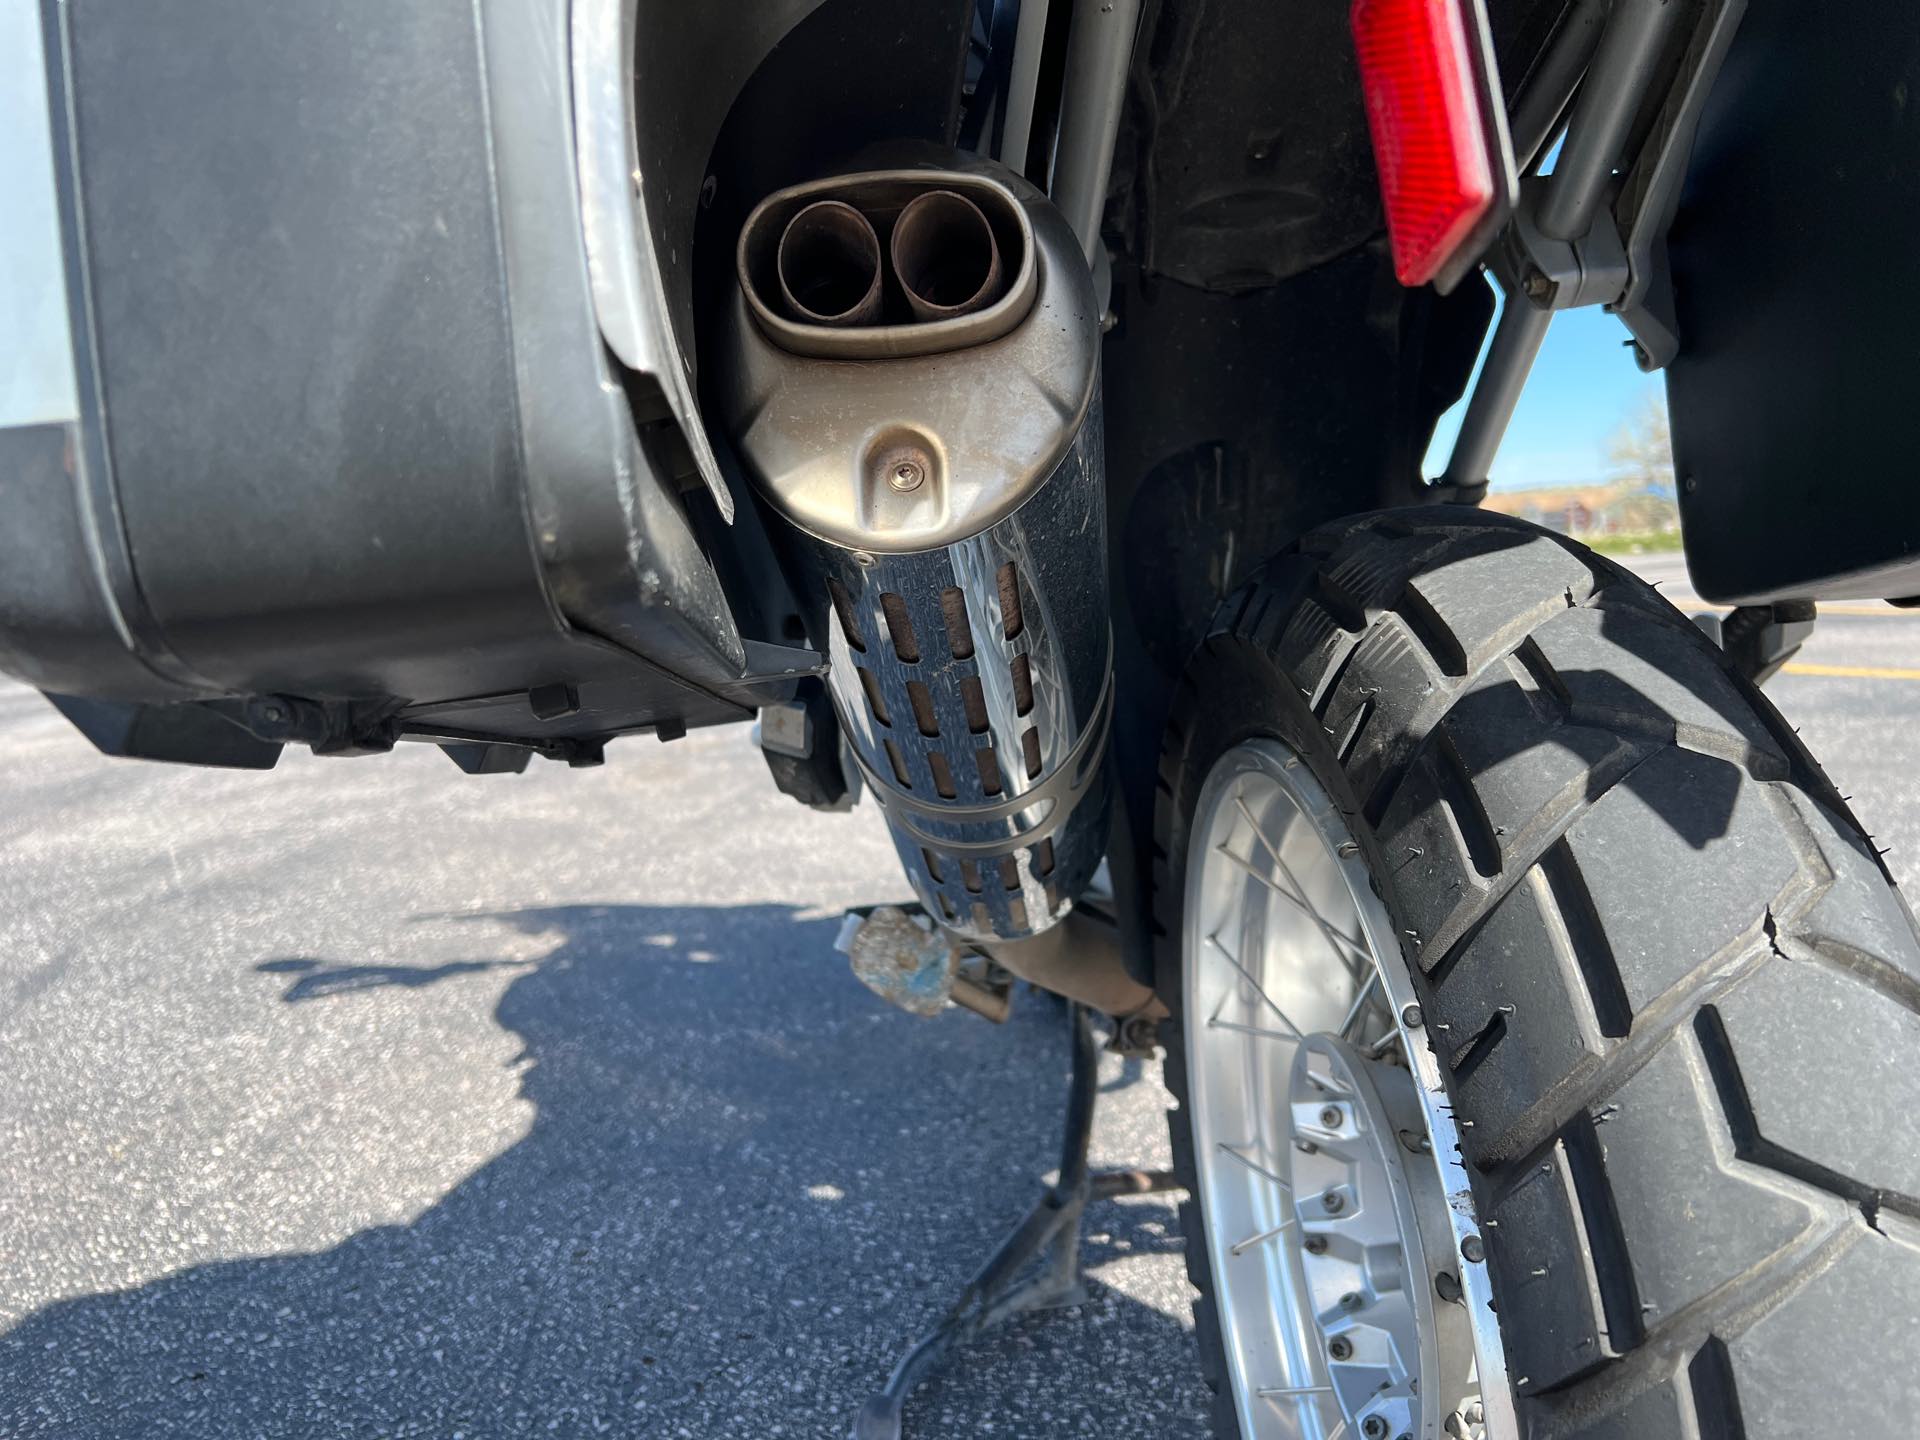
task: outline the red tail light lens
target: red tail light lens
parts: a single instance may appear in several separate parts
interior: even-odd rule
[[[1473,63],[1466,0],[1353,0],[1350,18],[1385,208],[1396,275],[1405,286],[1423,285],[1440,274],[1492,215],[1497,201],[1495,145],[1483,116],[1479,75]]]

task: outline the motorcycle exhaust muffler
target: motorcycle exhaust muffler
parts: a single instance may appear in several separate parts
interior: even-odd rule
[[[884,810],[901,859],[926,910],[962,938],[1011,940],[1044,931],[1065,915],[1105,854],[1110,799],[1104,759],[1113,700],[1107,593],[1097,314],[1091,277],[1073,232],[1037,189],[990,162],[965,159],[949,167],[846,174],[775,193],[753,210],[739,239],[739,287],[727,334],[725,406],[739,452],[758,490],[787,524],[784,546],[795,581],[828,639],[830,690],[856,759]],[[847,319],[866,304],[864,292],[834,311],[814,304],[793,228],[829,204],[862,216],[886,259],[877,314]],[[834,302],[854,294],[851,280],[831,291]],[[835,209],[836,235],[856,232]]]

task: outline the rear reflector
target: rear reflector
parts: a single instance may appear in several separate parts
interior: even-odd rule
[[[1481,82],[1470,47],[1478,32],[1464,10],[1471,0],[1354,0],[1350,15],[1397,277],[1407,287],[1425,284],[1448,269],[1495,211],[1499,137],[1492,136],[1482,110]]]

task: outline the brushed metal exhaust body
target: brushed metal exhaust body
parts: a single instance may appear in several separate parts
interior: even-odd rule
[[[1065,915],[1105,854],[1110,803],[1105,754],[1113,700],[1107,589],[1097,309],[1090,275],[1074,234],[1036,189],[990,162],[968,161],[951,168],[847,175],[776,193],[753,212],[740,238],[740,287],[728,332],[726,413],[747,472],[786,522],[785,557],[831,655],[830,689],[856,759],[885,811],[898,853],[927,911],[960,937],[1005,940],[1043,932]],[[889,243],[879,324],[807,325],[782,312],[768,259],[791,220],[824,199],[856,208]]]

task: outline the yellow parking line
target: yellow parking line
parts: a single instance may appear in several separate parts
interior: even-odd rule
[[[1899,608],[1890,606],[1829,604],[1818,603],[1817,614],[1822,617],[1834,615],[1903,618],[1920,618],[1920,611]],[[1722,613],[1728,613],[1732,607],[1704,601],[1683,592],[1663,592],[1663,596],[1680,609],[1689,613],[1702,609]]]
[[[1832,677],[1920,681],[1920,669],[1819,664],[1815,663],[1790,663],[1782,667],[1785,674]]]

